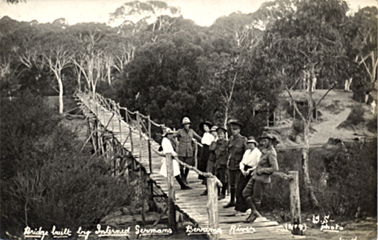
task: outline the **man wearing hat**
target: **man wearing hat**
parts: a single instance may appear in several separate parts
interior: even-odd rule
[[[248,205],[245,200],[243,196],[243,191],[251,177],[254,170],[255,170],[260,159],[261,153],[257,147],[258,143],[253,136],[249,136],[247,142],[248,148],[245,152],[243,156],[242,160],[239,165],[240,170],[242,174],[241,175],[238,184],[237,183],[235,210],[243,213],[247,211]]]
[[[173,135],[178,138],[179,143],[178,144],[178,159],[188,164],[193,166],[195,165],[194,160],[193,140],[194,141],[196,141],[196,138],[199,142],[202,138],[190,128],[190,124],[191,124],[190,120],[188,117],[184,117],[182,121],[183,128],[180,129]],[[189,169],[184,167],[185,166],[180,165],[180,168],[182,179],[187,185],[187,178],[189,171]]]
[[[176,145],[173,137],[173,133],[174,133],[170,128],[166,128],[164,133],[162,135],[163,139],[161,145],[164,156],[165,155],[169,153],[172,154],[173,168],[173,173],[177,181],[180,185],[182,190],[192,189],[191,188],[185,184],[182,180],[180,176],[180,170],[179,163],[173,157],[177,157],[177,153],[175,151],[175,147]],[[164,176],[167,177],[167,159],[164,157],[162,160],[162,164],[159,173]]]
[[[227,165],[229,178],[230,190],[231,195],[230,200],[223,208],[227,208],[235,206],[236,189],[241,173],[239,166],[241,160],[244,153],[247,148],[247,138],[241,135],[240,132],[242,125],[239,121],[235,119],[231,119],[228,123],[229,127],[230,127],[232,136],[230,138],[228,142],[228,150],[229,154],[228,161]]]
[[[278,170],[277,154],[273,146],[273,141],[275,141],[275,137],[268,133],[264,132],[260,138],[260,142],[262,146],[262,153],[260,159],[251,179],[248,182],[243,192],[243,195],[248,205],[252,210],[251,214],[249,216],[246,220],[246,222],[251,223],[255,221],[257,217],[261,216],[258,210],[260,206],[263,195],[267,185],[271,182],[270,175]]]
[[[225,138],[225,135],[227,131],[226,129],[222,127],[218,127],[216,130],[217,134],[217,140],[212,143],[209,150],[214,151],[215,159],[215,161],[214,166],[216,175],[223,185],[221,193],[218,199],[220,200],[225,198],[225,195],[227,187],[227,172],[228,150],[228,142]]]

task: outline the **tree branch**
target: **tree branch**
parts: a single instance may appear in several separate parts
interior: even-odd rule
[[[307,122],[306,118],[303,115],[299,110],[293,97],[290,91],[287,86],[286,84],[285,86],[285,90],[288,92],[289,96],[291,99],[295,110],[301,118],[303,120],[301,121]]]
[[[327,90],[327,91],[318,102],[315,106],[314,109],[317,107],[318,107],[318,106],[323,99],[325,98],[328,93],[336,87],[337,83],[336,81],[332,86],[332,87]]]

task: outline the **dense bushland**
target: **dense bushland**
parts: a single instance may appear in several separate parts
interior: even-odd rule
[[[1,230],[2,238],[5,231],[19,233],[27,226],[34,228],[42,227],[49,230],[54,225],[62,228],[77,227],[81,226],[89,228],[100,222],[100,220],[116,207],[129,203],[133,188],[128,187],[122,178],[110,177],[107,164],[99,157],[80,152],[80,148],[83,143],[76,142],[74,133],[59,123],[60,119],[46,106],[41,98],[32,96],[29,92],[12,101],[1,99],[1,177],[0,181],[1,187],[1,193],[0,197],[2,210],[1,219]]]
[[[346,216],[353,217],[360,206],[362,216],[376,216],[377,210],[376,204],[377,200],[377,184],[376,180],[377,164],[377,143],[376,139],[374,141],[362,143],[363,142],[327,144],[322,149],[315,149],[310,152],[309,170],[312,183],[313,183],[316,195],[320,203],[320,211],[333,216]],[[289,210],[290,206],[289,193],[289,183],[277,177],[273,177],[272,182],[267,191],[263,206],[265,210],[282,209]],[[280,171],[287,172],[293,170],[299,171],[301,203],[302,210],[307,211],[313,211],[304,188],[303,181],[303,174],[301,170],[301,153],[298,151],[288,151],[278,153],[278,158]]]

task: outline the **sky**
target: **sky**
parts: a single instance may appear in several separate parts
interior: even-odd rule
[[[108,22],[109,18],[109,13],[113,12],[124,3],[133,0],[26,0],[26,2],[15,4],[8,4],[4,0],[0,0],[0,18],[4,16],[8,16],[13,19],[20,21],[27,21],[36,20],[41,23],[51,22],[59,18],[65,18],[69,24],[74,24],[80,22]],[[256,11],[265,0],[162,0],[171,6],[180,7],[183,17],[194,20],[198,25],[209,26],[219,17],[228,15],[233,12],[239,11],[243,13],[250,13]],[[359,7],[378,5],[378,0],[346,0],[350,3],[350,8],[356,11]]]

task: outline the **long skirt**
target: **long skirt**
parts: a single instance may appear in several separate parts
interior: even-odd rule
[[[161,161],[162,164],[160,170],[159,174],[163,175],[163,176],[167,177],[167,169],[166,158],[163,158]],[[174,159],[172,159],[173,163],[173,172],[174,176],[176,176],[180,175],[180,167],[178,162]]]
[[[201,157],[198,163],[198,170],[203,171],[201,172],[206,172],[208,159],[209,159],[210,153],[209,146],[207,145],[203,145]],[[200,175],[197,177],[200,179],[204,179],[206,178]]]
[[[238,184],[237,182],[236,197],[235,210],[239,211],[244,212],[249,208],[247,203],[244,197],[243,196],[243,191],[251,177],[250,175],[246,177],[242,174],[240,174],[240,178]]]

